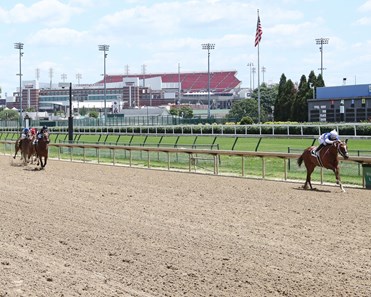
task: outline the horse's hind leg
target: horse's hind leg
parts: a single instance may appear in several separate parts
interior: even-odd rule
[[[306,181],[303,187],[304,189],[308,189],[308,184],[310,188],[310,189],[314,189],[313,188],[311,184],[311,177],[310,179],[311,174],[309,173],[307,173]]]
[[[311,166],[307,166],[306,169],[307,167],[307,172],[306,181],[303,187],[304,189],[308,189],[308,184],[310,188],[312,191],[313,189],[311,182],[311,175],[313,172],[315,167]]]
[[[15,144],[15,153],[13,157],[13,159],[15,159],[18,152],[20,148],[19,145],[19,141],[17,140]]]
[[[15,159],[18,152],[19,148],[16,148],[15,151],[15,155],[14,153],[13,159]]]

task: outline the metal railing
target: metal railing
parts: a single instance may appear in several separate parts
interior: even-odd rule
[[[315,137],[332,129],[337,129],[341,137],[354,137],[371,138],[371,123],[330,123],[328,124],[269,124],[237,125],[220,125],[216,124],[196,125],[166,125],[150,126],[146,125],[140,126],[74,126],[74,133],[88,134],[93,133],[95,134],[100,133],[104,134],[109,133],[116,134],[139,135],[208,135],[216,136],[220,135],[232,137],[236,136],[245,137],[243,136],[280,137],[297,137],[310,136]],[[60,126],[56,127],[50,126],[50,131],[54,133],[68,133],[68,126]],[[0,125],[0,133],[9,132],[15,132],[20,131],[20,127],[8,127]]]
[[[248,158],[259,158],[261,161],[261,171],[259,177],[265,179],[280,179],[285,181],[289,180],[289,171],[288,160],[297,159],[302,154],[288,153],[264,152],[213,150],[185,148],[155,147],[132,146],[112,145],[86,144],[56,143],[50,143],[49,152],[55,148],[54,157],[59,160],[64,160],[95,163],[100,163],[133,167],[140,167],[182,171],[205,173],[211,173],[217,175],[236,175],[242,177],[247,177],[252,175],[247,174],[246,164]],[[271,158],[283,161],[283,169],[282,176],[278,177],[267,174],[269,170],[268,166],[273,166],[266,160]],[[220,160],[223,156],[224,160],[232,157],[239,165],[237,171],[220,171]],[[351,157],[350,159],[341,161],[365,164],[371,164],[371,157]],[[14,147],[14,141],[0,141],[3,145],[2,150],[4,154],[12,154]],[[204,159],[208,160],[211,170],[208,171],[202,170],[198,172],[196,166],[199,159]],[[323,184],[323,172],[321,167],[320,174],[320,183]],[[138,159],[143,160],[143,153],[145,162],[138,162]],[[365,186],[363,178],[362,179],[362,187]],[[185,166],[179,166],[182,161]],[[135,154],[141,154],[140,158]],[[160,161],[160,153],[162,155]]]

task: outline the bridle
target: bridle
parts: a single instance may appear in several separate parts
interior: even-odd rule
[[[42,139],[48,144],[50,142],[49,137],[49,133],[46,131],[44,131],[42,135],[43,135]]]
[[[348,151],[347,153],[346,143],[340,142],[342,141],[338,141],[334,143],[334,145],[337,149],[338,152],[342,157],[346,159],[349,158]],[[344,151],[342,150],[341,149],[342,146],[344,149]]]

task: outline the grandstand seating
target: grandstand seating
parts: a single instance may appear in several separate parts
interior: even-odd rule
[[[136,75],[132,74],[127,76],[125,75],[106,75],[106,83],[122,82],[124,77],[136,77],[141,80],[144,78],[161,77],[163,83],[178,83],[180,78],[182,88],[182,92],[187,93],[204,92],[208,90],[208,72],[191,72],[187,73],[173,73],[141,74]],[[237,71],[220,71],[218,72],[210,72],[210,91],[213,92],[224,93],[228,93],[239,86],[242,82],[236,77]],[[103,80],[102,80],[96,83],[103,83]]]

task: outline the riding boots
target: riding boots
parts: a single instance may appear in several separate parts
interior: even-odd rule
[[[312,151],[312,155],[318,157],[319,155],[319,151],[323,146],[324,148],[324,144],[321,143],[316,149]]]

